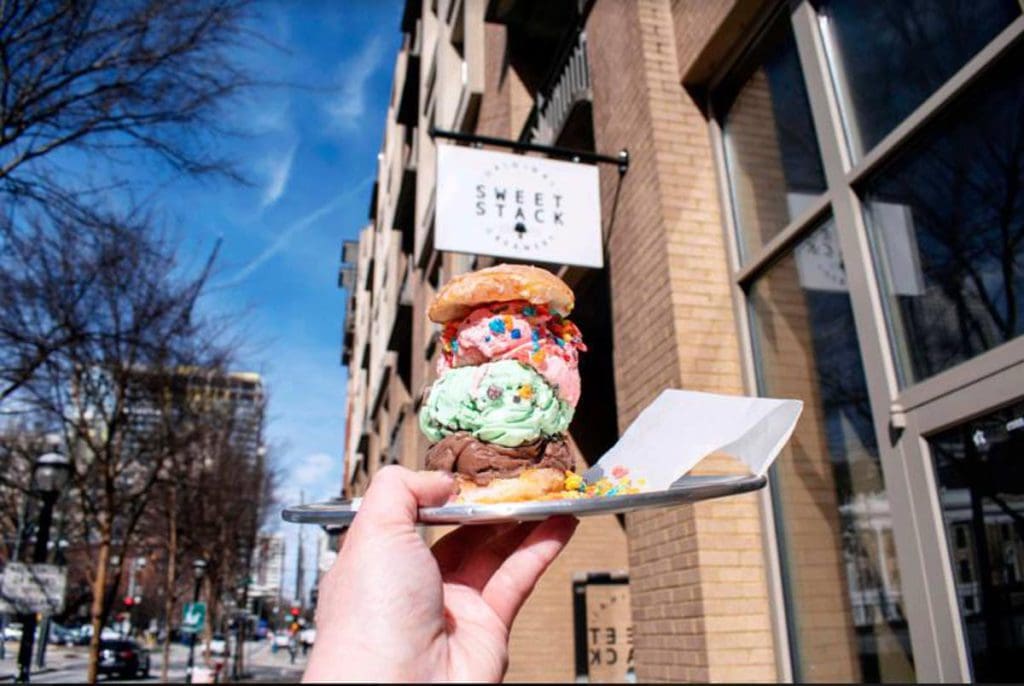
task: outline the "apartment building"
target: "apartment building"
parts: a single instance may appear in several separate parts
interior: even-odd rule
[[[592,464],[663,388],[801,398],[806,410],[762,493],[624,516],[586,519],[570,547],[539,586],[513,631],[510,680],[828,681],[1020,680],[1023,616],[1024,493],[1018,464],[1024,429],[1024,27],[1019,0],[804,1],[583,0],[409,0],[395,23],[402,35],[366,228],[344,246],[341,282],[348,294],[342,360],[349,368],[344,492],[356,496],[382,464],[420,468],[427,444],[415,425],[421,389],[433,380],[439,333],[424,314],[437,288],[454,274],[492,264],[493,257],[440,252],[434,248],[437,146],[450,144],[435,129],[610,155],[628,149],[629,171],[599,166],[604,268],[546,264],[576,290],[575,317],[590,347],[581,364],[584,394],[570,430],[579,461]],[[740,468],[725,458],[701,462],[697,474],[739,473]]]
[[[260,374],[252,372],[229,372],[211,369],[181,368],[172,371],[140,369],[133,372],[126,390],[125,412],[131,428],[125,438],[129,442],[126,455],[142,454],[144,447],[134,448],[134,443],[147,441],[160,424],[168,420],[168,411],[206,413],[221,418],[229,430],[232,445],[243,454],[255,460],[264,447],[263,422],[266,401]]]

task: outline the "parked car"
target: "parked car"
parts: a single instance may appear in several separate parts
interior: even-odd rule
[[[74,638],[75,645],[86,646],[90,644],[93,633],[92,624],[84,624],[75,631]],[[122,640],[124,637],[120,632],[110,627],[105,627],[101,630],[100,641],[113,641]]]
[[[49,635],[48,639],[51,644],[58,645],[71,646],[75,645],[77,635],[77,631],[52,621],[49,628]]]
[[[3,641],[21,641],[23,631],[21,624],[13,623],[15,624],[6,624],[3,628]]]
[[[99,654],[98,670],[100,674],[127,677],[148,677],[150,670],[150,657],[148,651],[131,639],[101,640]]]
[[[91,626],[87,625],[74,627],[69,629],[74,646],[86,646],[89,644],[91,637]]]
[[[101,631],[100,637],[101,641],[115,641],[125,638],[121,632],[110,627],[104,627]]]

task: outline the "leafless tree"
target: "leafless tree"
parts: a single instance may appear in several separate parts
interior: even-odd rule
[[[248,0],[124,0],[6,0],[0,4],[0,192],[10,196],[48,202],[55,199],[75,206],[83,188],[72,176],[52,173],[72,160],[70,153],[81,152],[113,158],[133,149],[153,153],[185,173],[225,171],[229,167],[205,145],[210,137],[223,132],[220,116],[227,101],[253,83],[237,59],[235,51],[250,46],[255,35],[247,31]]]
[[[57,268],[36,251],[40,243],[69,238],[74,241],[84,233],[100,230],[112,205],[138,205],[134,197],[156,174],[139,174],[140,163],[160,162],[185,175],[212,174],[240,178],[217,142],[227,132],[225,112],[236,96],[256,86],[239,57],[260,43],[260,36],[251,31],[249,0],[1,0],[0,5],[0,404],[25,384],[53,350],[68,342],[69,332],[60,320],[47,320],[36,305],[44,295],[34,290],[41,270]],[[92,282],[96,275],[80,273],[83,283],[68,284],[71,290]],[[59,227],[76,226],[70,236]]]
[[[267,43],[252,30],[250,0],[0,0],[0,431],[24,433],[23,427],[61,436],[73,465],[74,524],[88,552],[93,632],[89,678],[95,680],[98,639],[134,545],[138,546],[156,503],[166,496],[187,493],[190,502],[211,478],[206,465],[236,458],[221,448],[205,451],[200,471],[191,460],[214,443],[208,411],[181,401],[193,373],[225,375],[232,347],[219,328],[196,315],[196,301],[205,286],[212,261],[191,276],[156,229],[154,219],[136,208],[135,192],[149,177],[138,172],[141,163],[187,175],[213,174],[238,180],[240,176],[215,142],[225,134],[226,109],[238,94],[257,85],[241,63],[245,51]],[[12,450],[4,451],[3,518],[15,517],[26,483],[25,459]],[[226,489],[217,513],[240,516],[226,501],[237,494],[262,507],[261,494]],[[182,537],[184,555],[200,554],[208,539],[190,534]],[[191,533],[192,521],[181,521],[178,505],[171,504],[173,526]],[[167,575],[172,587],[178,576],[173,552]],[[87,162],[98,176],[83,174]]]
[[[72,463],[78,535],[94,549],[90,579],[93,591],[91,614],[93,629],[90,678],[94,678],[100,631],[111,608],[117,580],[121,579],[142,516],[167,462],[187,436],[163,431],[166,416],[176,408],[164,400],[177,394],[184,370],[222,368],[226,356],[207,322],[197,316],[194,305],[207,279],[208,269],[191,278],[183,277],[170,246],[156,238],[145,216],[121,225],[112,216],[106,225],[73,241],[58,238],[47,248],[47,260],[58,268],[40,274],[37,289],[45,295],[36,305],[48,321],[58,321],[67,332],[66,343],[50,353],[17,396],[16,411],[28,416],[51,433],[59,432]],[[60,283],[65,280],[80,287],[65,288]]]

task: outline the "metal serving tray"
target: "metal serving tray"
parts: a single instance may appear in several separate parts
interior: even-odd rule
[[[622,513],[643,509],[672,506],[745,493],[763,488],[767,482],[766,476],[685,476],[676,481],[669,489],[630,495],[620,495],[571,500],[542,501],[484,505],[462,504],[419,509],[419,523],[431,525],[480,524],[510,521],[542,520],[557,515],[587,516],[592,515]],[[345,527],[352,523],[358,509],[358,501],[334,499],[329,501],[289,507],[282,512],[283,520],[294,523]]]

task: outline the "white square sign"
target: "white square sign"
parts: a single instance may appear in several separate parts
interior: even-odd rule
[[[600,202],[597,169],[595,165],[558,161],[449,145],[439,145],[437,152],[437,194],[435,228],[435,248],[439,250],[511,258],[519,260],[600,268],[603,264]]]

